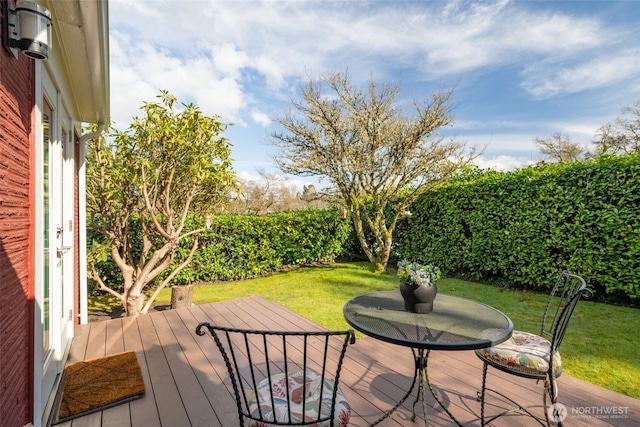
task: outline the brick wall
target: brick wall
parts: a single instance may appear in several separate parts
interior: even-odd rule
[[[30,142],[32,107],[34,103],[34,67],[32,61],[23,57],[16,59],[0,44],[0,426],[23,426],[32,421],[33,405],[33,262],[33,246],[32,217],[34,210],[32,203],[33,182],[32,149]]]

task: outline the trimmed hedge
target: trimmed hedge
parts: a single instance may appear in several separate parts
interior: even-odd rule
[[[437,264],[450,274],[482,281],[505,282],[519,287],[546,290],[564,268],[583,276],[599,295],[600,300],[634,301],[640,294],[640,155],[618,156],[606,156],[595,160],[555,165],[542,164],[511,172],[489,171],[445,185],[419,199],[411,209],[414,216],[399,225],[396,235],[396,249],[398,257]]]
[[[259,215],[213,215],[211,229],[200,234],[199,247],[190,264],[174,278],[171,285],[180,285],[198,282],[230,281],[250,278],[278,271],[286,268],[315,263],[332,261],[347,254],[353,243],[353,228],[350,221],[341,218],[339,209],[334,208],[325,210],[311,210],[292,211]],[[110,258],[98,264],[102,276],[109,284],[117,289],[121,289],[122,277],[115,263]],[[188,254],[193,241],[193,237],[182,240],[177,252],[173,265],[177,266]],[[93,240],[104,241],[104,237],[90,230],[88,239],[90,245]],[[155,280],[158,282],[170,273],[170,268]],[[132,226],[132,230],[139,233],[139,227]]]
[[[341,218],[339,209],[309,210],[292,211],[259,215],[213,215],[211,229],[200,235],[199,250],[195,253],[191,264],[179,273],[172,283],[176,285],[198,282],[227,281],[251,278],[290,267],[321,262],[328,262],[345,255],[347,245],[353,229],[350,222]],[[176,264],[187,255],[192,240],[185,240],[177,256]]]

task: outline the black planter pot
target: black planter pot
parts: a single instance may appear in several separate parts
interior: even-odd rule
[[[435,283],[428,287],[418,285],[414,284],[400,283],[400,292],[403,297],[405,310],[411,312],[424,314],[433,311],[433,302],[437,295],[437,287]]]

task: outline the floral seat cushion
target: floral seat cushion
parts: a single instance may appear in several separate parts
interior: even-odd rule
[[[513,331],[512,337],[508,340],[495,346],[477,350],[478,355],[510,370],[519,372],[524,374],[544,377],[549,369],[549,364],[550,342],[546,339],[538,335],[520,331]],[[556,377],[560,375],[561,371],[561,358],[559,352],[556,352],[553,357],[553,365]]]
[[[331,408],[331,401],[335,383],[332,378],[325,377],[323,386],[322,376],[316,372],[309,370],[305,373],[301,371],[289,375],[288,382],[291,411],[291,421],[289,417],[287,399],[287,382],[284,373],[272,375],[271,380],[273,385],[272,391],[275,404],[273,408],[268,378],[260,382],[257,388],[257,395],[252,395],[249,401],[249,411],[256,419],[261,412],[265,422],[253,421],[249,423],[249,427],[265,427],[269,425],[269,421],[288,422],[294,423],[301,421],[304,414],[306,422],[317,419],[319,410],[322,416],[329,415]],[[319,423],[307,424],[312,427],[340,427],[347,426],[350,416],[350,408],[342,390],[338,387],[336,399],[336,407],[333,422],[328,421]],[[303,415],[303,398],[305,403]]]

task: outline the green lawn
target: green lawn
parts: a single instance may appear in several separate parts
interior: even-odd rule
[[[256,295],[275,301],[330,329],[343,329],[348,327],[342,316],[342,307],[350,298],[373,291],[397,289],[398,280],[394,273],[375,275],[370,263],[343,263],[325,266],[304,268],[261,278],[237,282],[197,286],[194,291],[194,303],[212,302]],[[640,309],[613,306],[582,299],[577,308],[561,349],[563,357],[563,372],[592,383],[635,398],[640,398],[640,342],[637,335],[640,328]],[[439,292],[473,299],[495,307],[509,316],[517,329],[538,333],[546,295],[515,291],[454,279],[440,279],[438,283]],[[170,303],[171,290],[167,288],[157,298],[157,303]]]

